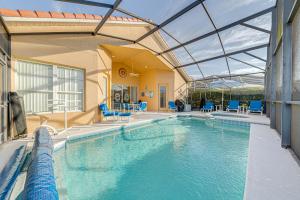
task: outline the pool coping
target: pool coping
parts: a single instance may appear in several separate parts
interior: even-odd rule
[[[102,129],[97,130],[97,129],[89,131],[90,130],[84,131],[83,132],[79,134],[66,136],[65,138],[61,138],[57,137],[56,139],[61,140],[57,142],[54,142],[54,152],[64,147],[67,141],[71,141],[78,140],[104,134],[107,133],[124,129],[132,128],[133,127],[140,126],[162,120],[179,117],[191,117],[203,119],[213,119],[220,120],[224,123],[229,122],[229,124],[233,124],[236,122],[242,124],[246,123],[251,125],[253,123],[259,123],[250,120],[252,119],[244,120],[246,118],[236,118],[222,117],[220,116],[216,117],[209,114],[203,115],[199,115],[191,113],[177,113],[170,116],[163,116],[157,119],[149,119],[141,121],[136,122],[132,122],[129,124],[119,125],[114,127],[110,127]],[[263,124],[267,125],[265,123],[261,123],[259,124]]]
[[[105,133],[109,133],[115,131],[119,131],[119,130],[131,128],[140,126],[163,120],[164,120],[177,117],[177,115],[172,115],[174,116],[165,116],[158,119],[151,119],[135,122],[133,122],[129,124],[120,125],[115,127],[110,127],[99,130],[85,131],[80,134],[72,135],[68,136],[61,141],[57,142],[54,143],[54,152],[55,152],[64,147],[67,141],[73,141],[83,139],[87,139],[91,137],[103,135],[104,137]]]
[[[300,200],[300,195],[299,189],[300,181],[300,160],[291,149],[286,149],[281,147],[281,139],[276,130],[272,129],[268,126],[256,124],[252,124],[250,130],[248,156],[246,178],[244,194],[244,200],[267,200],[265,199],[279,200],[285,199],[292,200]]]

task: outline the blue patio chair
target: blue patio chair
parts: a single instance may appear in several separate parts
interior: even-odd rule
[[[229,111],[234,111],[238,112],[239,110],[239,101],[237,100],[230,100],[229,102],[226,110]]]
[[[263,110],[262,101],[260,100],[254,100],[249,102],[251,103],[250,104],[248,108],[248,113],[252,112],[257,113],[261,113],[262,116]]]
[[[177,108],[174,101],[169,101],[168,104],[169,110],[174,111],[178,110],[177,109]]]
[[[212,112],[214,108],[214,103],[210,101],[207,101],[203,107],[202,106],[201,111],[203,111],[206,112],[204,111]]]
[[[131,111],[133,110],[133,107],[128,103],[124,103],[123,106],[124,110]]]
[[[102,113],[105,119],[107,120],[108,117],[114,117],[118,115],[118,112],[112,111],[111,111],[108,109],[107,104],[104,103],[99,105],[100,110]]]
[[[147,102],[141,102],[139,105],[139,111],[143,111],[143,112],[147,111]]]

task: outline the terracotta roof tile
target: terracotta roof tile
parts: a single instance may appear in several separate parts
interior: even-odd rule
[[[21,10],[12,10],[8,9],[0,8],[0,15],[1,15],[9,17],[19,17],[38,18],[47,18],[74,19],[92,19],[99,20],[103,19],[103,16],[96,15],[90,14],[69,13],[67,12],[52,12],[54,11],[47,12],[41,11]],[[110,16],[108,20],[113,21],[120,21],[135,22],[139,22],[142,21],[135,18],[125,17],[120,17]]]
[[[115,16],[111,16],[110,15],[109,20],[116,21],[116,17]]]
[[[51,17],[54,18],[65,18],[63,14],[64,13],[58,12],[54,12],[50,11]]]
[[[118,17],[117,15],[116,20],[119,21],[123,21],[123,18],[122,17]]]
[[[20,17],[20,13],[16,10],[13,10],[1,8],[0,10],[0,14],[4,16],[19,17]]]
[[[76,19],[85,19],[85,18],[84,14],[82,14],[74,13]]]
[[[90,19],[94,20],[94,16],[91,14],[84,14],[84,15],[86,19]]]
[[[37,11],[36,10],[37,17],[40,18],[51,18],[51,16],[49,12]]]
[[[94,17],[95,18],[93,19],[100,20],[104,17],[97,15],[93,15]]]
[[[75,19],[75,15],[73,13],[69,13],[65,12],[63,13],[64,17],[64,18],[71,19]]]
[[[36,18],[37,18],[37,15],[35,11],[27,10],[18,10],[20,14],[21,17]]]

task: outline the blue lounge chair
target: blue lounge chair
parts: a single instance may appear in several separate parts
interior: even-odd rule
[[[107,106],[107,104],[103,103],[104,104],[100,104],[99,107],[105,119],[107,119],[109,117],[113,117],[118,116],[119,113],[114,111],[110,111]]]
[[[147,111],[147,102],[141,102],[139,106],[139,111],[145,111],[143,112]]]
[[[202,106],[201,111],[205,111],[204,112],[206,111],[211,112],[214,110],[214,103],[210,101],[207,101],[203,107]]]
[[[174,101],[169,101],[168,104],[169,110],[174,111],[178,110],[177,109],[177,108]]]
[[[248,113],[253,112],[257,113],[261,113],[262,116],[263,110],[262,101],[258,100],[253,101],[255,100],[251,101],[250,100],[250,104],[248,108]]]
[[[239,101],[237,100],[230,100],[229,102],[226,110],[229,111],[234,111],[238,112],[239,110]]]

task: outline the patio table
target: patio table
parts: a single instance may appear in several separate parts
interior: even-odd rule
[[[248,106],[239,106],[238,112],[241,113],[246,113],[248,108]]]
[[[216,111],[223,110],[223,107],[220,103],[219,105],[215,105]]]

